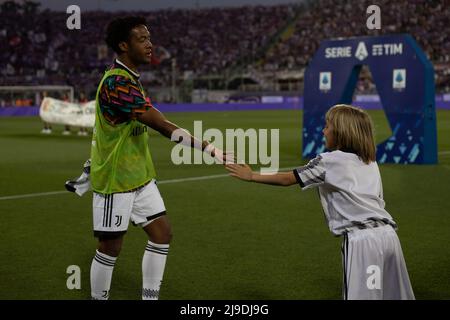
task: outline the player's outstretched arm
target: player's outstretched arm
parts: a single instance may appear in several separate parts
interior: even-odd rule
[[[201,150],[216,158],[220,163],[229,162],[234,162],[234,157],[233,153],[226,153],[224,152],[207,141],[200,141],[183,129],[168,120],[160,111],[155,108],[153,108],[142,114],[138,115],[137,120],[144,124],[145,124],[175,142]]]
[[[226,164],[226,169],[230,172],[230,176],[238,178],[245,181],[254,182],[273,185],[284,186],[288,186],[292,185],[297,184],[295,176],[293,172],[280,172],[276,174],[270,175],[262,175],[258,173],[252,171],[250,167],[246,164]]]
[[[151,108],[146,112],[138,115],[137,118],[138,121],[148,126],[157,131],[164,136],[170,139],[172,134],[175,130],[180,129],[177,125],[169,121],[160,111],[155,108]]]

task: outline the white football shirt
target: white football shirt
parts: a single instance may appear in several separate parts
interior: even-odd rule
[[[341,235],[347,228],[360,225],[372,220],[382,221],[389,224],[396,228],[396,224],[388,212],[384,209],[385,205],[383,198],[382,182],[377,162],[366,164],[355,154],[337,150],[323,153],[310,161],[307,165],[294,169],[294,174],[303,190],[311,188],[318,187],[321,202],[330,231],[336,235]]]

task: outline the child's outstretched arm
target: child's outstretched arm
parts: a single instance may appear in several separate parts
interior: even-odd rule
[[[226,169],[230,172],[230,176],[238,178],[245,181],[261,183],[273,185],[286,186],[297,184],[296,178],[293,172],[282,172],[271,175],[262,175],[258,173],[252,171],[248,165],[244,164],[226,164]]]

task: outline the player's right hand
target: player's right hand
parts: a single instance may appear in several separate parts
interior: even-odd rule
[[[209,154],[216,159],[219,163],[224,164],[231,164],[236,162],[236,159],[234,154],[235,153],[230,151],[224,152],[220,149],[216,147],[212,144],[208,144],[204,151],[205,152]]]

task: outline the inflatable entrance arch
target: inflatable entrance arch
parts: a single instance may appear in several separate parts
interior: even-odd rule
[[[305,71],[304,84],[303,147],[302,154],[304,158],[312,158],[325,150],[322,131],[326,111],[332,106],[339,103],[352,104],[352,97],[361,67],[366,64],[371,71],[381,102],[393,135],[377,146],[377,162],[382,163],[419,164],[437,164],[437,142],[434,79],[434,71],[431,63],[410,35],[388,35],[375,37],[361,37],[323,41]]]

